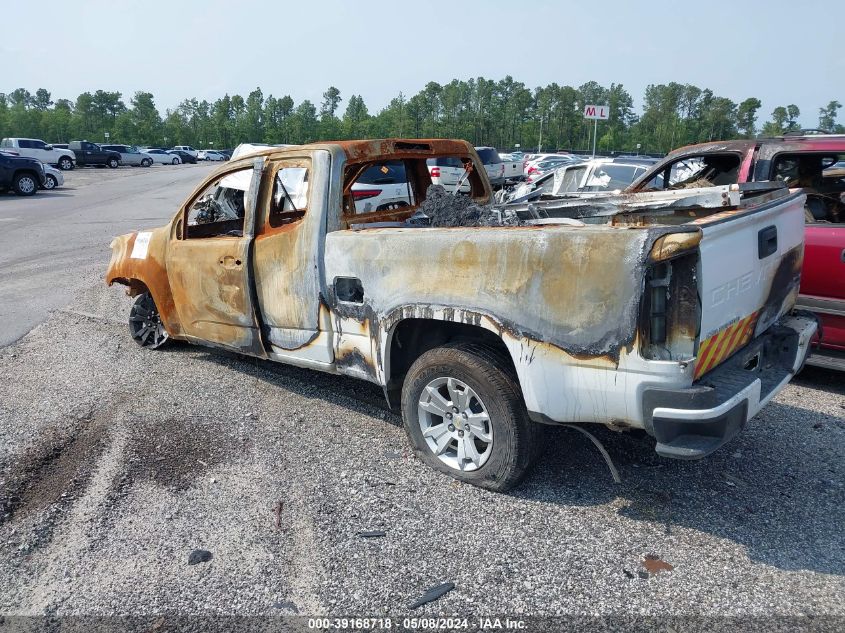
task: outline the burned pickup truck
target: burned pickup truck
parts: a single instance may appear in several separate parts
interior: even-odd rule
[[[557,219],[538,219],[538,213],[501,211],[488,206],[492,192],[474,148],[461,140],[391,140],[326,143],[264,150],[221,167],[189,196],[166,226],[116,237],[105,281],[124,284],[136,299],[129,316],[130,333],[143,346],[155,349],[174,339],[225,348],[247,355],[367,380],[383,387],[390,407],[400,407],[410,444],[426,463],[465,482],[505,491],[519,480],[534,457],[538,423],[601,423],[616,429],[646,429],[662,456],[691,459],[706,456],[735,435],[801,368],[817,325],[813,318],[792,312],[798,290],[803,250],[804,196],[783,190],[763,193],[731,191],[716,203],[654,204]],[[426,161],[441,157],[459,160],[468,175],[469,197],[448,194],[432,184]],[[374,171],[390,175],[391,186],[404,181],[405,195],[374,208],[360,205],[361,191],[380,187]],[[448,218],[450,199],[462,217]],[[366,188],[356,183],[366,173]]]

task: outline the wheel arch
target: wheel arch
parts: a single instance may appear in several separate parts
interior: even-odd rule
[[[472,341],[480,343],[499,353],[519,384],[518,374],[511,351],[504,339],[506,329],[491,315],[447,308],[440,310],[427,309],[420,312],[406,309],[401,310],[401,317],[387,320],[389,326],[385,328],[382,349],[382,364],[385,395],[391,408],[398,408],[404,378],[414,361],[430,349],[461,341]]]
[[[138,278],[114,277],[107,281],[108,285],[110,286],[116,283],[127,287],[126,292],[127,296],[134,297],[149,291],[152,296],[155,302],[155,297],[145,282]]]

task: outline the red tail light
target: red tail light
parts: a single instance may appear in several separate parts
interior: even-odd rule
[[[381,194],[382,190],[380,189],[367,189],[365,190],[353,190],[352,194],[355,200],[360,200],[375,197]]]
[[[533,166],[529,167],[527,172],[529,175],[534,173],[538,171],[537,167],[536,166]]]
[[[441,176],[441,172],[439,167],[431,167],[430,170],[430,176],[433,178],[438,178]]]

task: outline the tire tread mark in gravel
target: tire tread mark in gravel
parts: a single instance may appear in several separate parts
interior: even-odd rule
[[[107,443],[109,417],[108,412],[97,412],[73,419],[67,427],[55,426],[45,430],[41,440],[15,459],[12,467],[4,467],[3,481],[0,495],[0,525],[13,520],[20,520],[54,506],[62,507],[72,503],[76,492],[85,486],[93,471],[94,466]]]

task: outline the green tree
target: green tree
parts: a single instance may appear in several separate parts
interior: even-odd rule
[[[335,117],[337,110],[342,99],[340,95],[340,91],[334,86],[330,86],[323,94],[323,100],[320,112],[320,117],[323,118],[327,116],[331,117]]]
[[[756,134],[756,114],[762,104],[760,100],[752,97],[745,100],[739,104],[736,115],[737,127],[743,134],[747,138],[753,138]]]
[[[135,134],[134,139],[136,143],[148,145],[157,145],[164,142],[163,125],[161,117],[155,105],[152,93],[141,91],[137,91],[131,101],[131,117]]]
[[[311,101],[305,100],[295,109],[291,118],[291,141],[295,144],[302,144],[312,142],[317,140],[318,125],[317,112],[316,108]]]
[[[365,138],[368,134],[368,125],[370,117],[365,103],[363,99],[360,95],[352,95],[349,100],[342,121],[343,137],[348,139],[361,138]]]
[[[819,127],[824,130],[830,131],[834,131],[836,127],[836,119],[838,115],[838,110],[843,106],[839,101],[834,100],[829,102],[826,106],[819,109]]]

